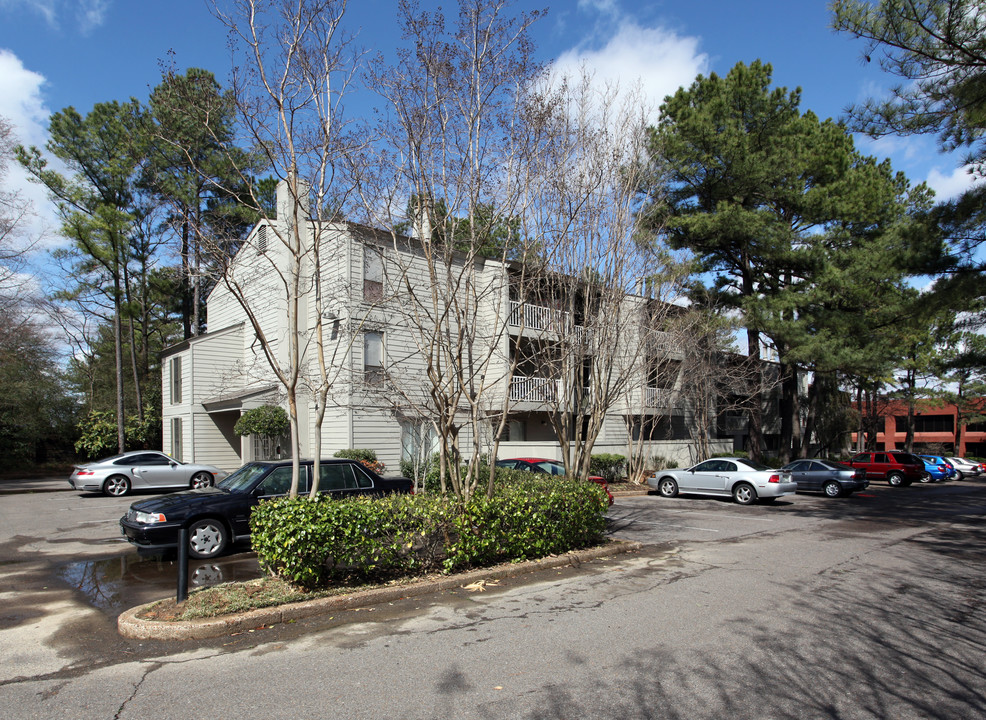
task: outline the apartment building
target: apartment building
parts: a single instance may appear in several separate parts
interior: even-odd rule
[[[466,283],[455,271],[437,277],[426,244],[344,221],[317,226],[306,219],[292,227],[289,189],[283,181],[277,188],[278,220],[259,222],[231,262],[226,283],[221,281],[207,298],[208,332],[167,349],[163,354],[163,448],[181,459],[232,468],[271,452],[251,437],[238,438],[232,429],[242,412],[266,404],[285,404],[285,393],[270,365],[291,366],[290,286],[297,280],[300,453],[307,458],[314,452],[317,415],[322,411],[321,438],[323,457],[343,448],[372,448],[392,472],[403,458],[430,453],[437,447],[431,420],[435,410],[432,378],[469,379],[455,410],[461,417],[459,447],[489,449],[504,413],[498,456],[561,457],[549,414],[568,395],[593,392],[594,359],[590,350],[577,359],[558,359],[558,348],[589,337],[577,305],[567,301],[572,285],[547,281],[533,293],[522,267],[495,259],[472,258]],[[657,301],[632,294],[623,299],[618,313],[626,323],[605,343],[645,342],[639,333],[648,332],[646,352],[606,414],[592,452],[628,454],[631,443],[645,443],[644,457],[662,456],[686,464],[695,460],[690,402],[681,394],[682,358],[671,337],[630,319],[644,317]],[[290,253],[283,242],[293,229],[302,244],[320,242],[319,268],[305,252],[292,279]],[[733,450],[742,431],[733,417],[711,433],[716,451]],[[442,304],[428,306],[430,296],[455,299],[445,309],[458,315],[437,337],[430,313]],[[465,352],[434,351],[451,334],[469,337]],[[274,445],[274,454],[290,454],[287,437]],[[321,337],[326,373],[319,372],[317,338]],[[327,388],[323,409],[314,389]],[[468,422],[477,415],[490,418],[488,424]],[[472,436],[472,427],[485,428],[479,438]]]

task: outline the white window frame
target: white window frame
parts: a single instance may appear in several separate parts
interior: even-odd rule
[[[182,364],[180,355],[171,359],[170,365],[171,383],[171,405],[180,405],[183,401]]]

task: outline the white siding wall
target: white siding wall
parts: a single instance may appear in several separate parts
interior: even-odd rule
[[[412,306],[404,288],[405,279],[426,297],[431,284],[422,251],[409,244],[396,247],[384,234],[381,239],[368,239],[356,225],[334,224],[321,227],[323,313],[326,350],[336,368],[322,431],[323,457],[347,447],[372,447],[391,472],[397,473],[401,449],[400,415],[428,414],[426,363],[419,351],[420,334],[411,319]],[[191,357],[183,362],[188,397],[194,386],[195,402],[227,392],[276,382],[244,311],[225,285],[221,282],[208,299],[208,323],[213,330],[243,323],[241,328],[192,345]],[[288,268],[288,257],[276,232],[282,222],[267,227],[267,252],[258,254],[256,227],[233,262],[231,278],[251,296],[251,307],[282,363],[286,360],[287,303],[282,273]],[[486,382],[500,384],[487,406],[492,410],[500,407],[496,399],[508,390],[504,376],[509,358],[509,336],[504,327],[509,311],[509,292],[505,269],[500,262],[487,260],[476,265],[476,281],[483,299],[478,312],[478,353],[492,359],[486,370]],[[187,422],[186,454],[207,452],[224,459],[231,445],[217,424],[194,408],[190,397],[178,407],[165,406],[165,450],[168,446],[169,418],[179,413],[197,422]],[[391,381],[402,391],[384,394],[363,384],[363,332],[384,332],[385,360]],[[384,254],[384,302],[374,308],[363,299],[364,242],[379,242]],[[303,337],[303,366],[311,379],[317,379],[316,348],[312,335],[319,313],[313,293],[304,298],[299,317]],[[621,418],[615,415],[606,421],[594,451],[626,453],[626,433]],[[309,457],[313,451],[314,399],[309,397],[301,404],[302,454]],[[506,443],[500,453],[503,457],[527,447],[531,444]],[[464,432],[459,446],[469,448],[471,439]],[[166,399],[170,382],[166,365],[164,376]],[[556,457],[546,446],[537,453]]]

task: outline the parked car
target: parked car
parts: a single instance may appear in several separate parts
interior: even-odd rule
[[[263,500],[287,495],[290,490],[292,470],[290,461],[250,462],[213,486],[134,502],[125,516],[120,519],[121,532],[132,544],[144,549],[177,547],[179,529],[188,528],[189,556],[203,560],[220,555],[231,543],[250,537],[249,518],[253,507]],[[345,459],[321,460],[319,490],[332,496],[373,495],[413,491],[413,482],[405,478],[383,478],[356,461]],[[298,494],[310,492],[311,460],[301,462]]]
[[[193,489],[207,487],[226,476],[226,472],[210,465],[183,463],[159,451],[132,451],[76,467],[69,479],[70,484],[75,490],[97,492],[112,496],[123,496],[136,490]]]
[[[952,457],[946,458],[956,470],[956,479],[961,480],[967,477],[978,476],[981,472],[979,464],[962,458]]]
[[[867,488],[869,483],[862,469],[854,468],[839,462],[825,459],[798,459],[780,469],[789,472],[796,483],[798,492],[811,491],[820,491],[829,497],[847,496],[853,492]]]
[[[564,464],[556,460],[528,457],[530,458],[515,458],[499,460],[495,463],[496,467],[560,476],[567,475]],[[590,475],[588,480],[600,485],[605,491],[607,496],[609,505],[613,505],[614,499],[604,478],[596,475]]]
[[[878,451],[857,453],[848,463],[852,467],[864,469],[868,480],[886,480],[891,486],[907,486],[916,481],[920,481],[924,472],[924,462],[913,454],[901,451]]]
[[[925,464],[925,475],[921,478],[921,482],[937,482],[947,480],[957,476],[957,472],[953,466],[943,458],[939,456],[927,455],[917,455]]]
[[[661,470],[646,481],[664,497],[672,498],[680,493],[719,496],[732,496],[737,503],[744,505],[755,503],[758,499],[764,502],[772,502],[778,497],[795,494],[797,485],[787,471],[771,468],[746,458],[711,458],[690,468],[682,470]]]

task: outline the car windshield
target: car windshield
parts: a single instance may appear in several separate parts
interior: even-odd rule
[[[769,470],[773,468],[758,462],[749,459],[743,458],[736,458],[735,461],[750,468],[754,470],[760,471]]]
[[[268,470],[270,466],[266,464],[256,463],[249,463],[217,483],[216,486],[233,492],[243,491],[249,486],[260,476]]]

